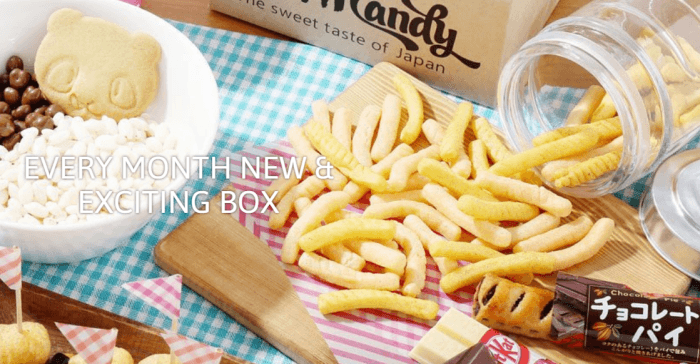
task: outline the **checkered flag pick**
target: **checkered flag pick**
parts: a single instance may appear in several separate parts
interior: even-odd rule
[[[0,247],[0,279],[7,284],[9,288],[16,291],[21,289],[22,278],[21,269],[21,253],[19,248],[14,248]]]
[[[70,325],[56,322],[58,328],[81,357],[88,364],[110,364],[112,361],[113,354],[116,343],[117,333],[117,329],[108,330]]]
[[[123,284],[122,287],[144,301],[167,315],[174,320],[178,320],[180,315],[181,294],[182,286],[182,276],[178,274],[167,277],[128,283]]]
[[[172,332],[161,333],[161,335],[170,347],[172,352],[176,355],[182,364],[219,364],[223,355],[223,351],[185,337]]]

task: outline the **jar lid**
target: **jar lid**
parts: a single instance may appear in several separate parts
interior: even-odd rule
[[[671,264],[692,278],[700,281],[700,149],[694,149],[677,154],[664,161],[654,174],[650,185],[645,192],[639,210],[639,217],[646,236],[654,248]]]

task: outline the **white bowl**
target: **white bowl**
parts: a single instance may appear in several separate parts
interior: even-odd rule
[[[167,123],[171,132],[178,134],[179,139],[189,143],[190,155],[205,156],[209,153],[217,131],[219,119],[218,88],[208,63],[194,44],[178,30],[160,18],[140,8],[115,0],[1,0],[0,5],[0,36],[3,45],[0,49],[0,62],[3,69],[5,60],[15,53],[23,59],[27,69],[32,69],[36,51],[46,32],[47,19],[55,11],[62,8],[72,8],[80,11],[86,16],[99,17],[119,25],[132,32],[141,31],[151,35],[159,42],[162,49],[162,58],[160,62],[160,82],[157,97],[146,112],[154,120]],[[75,262],[101,255],[127,242],[129,238],[155,216],[144,209],[138,214],[116,214],[85,222],[55,226],[29,225],[0,220],[0,246],[20,246],[24,261],[51,263]],[[185,184],[187,178],[179,177],[166,188],[166,193],[179,189]],[[159,212],[159,202],[153,207]]]

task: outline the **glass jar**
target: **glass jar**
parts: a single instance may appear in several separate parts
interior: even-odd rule
[[[568,112],[576,103],[574,95],[583,95],[586,83],[602,86],[615,107],[622,130],[621,151],[616,167],[592,180],[573,187],[558,187],[561,192],[580,197],[595,197],[619,191],[655,169],[663,160],[687,144],[700,130],[700,41],[700,0],[595,0],[568,17],[553,22],[525,44],[505,65],[499,81],[498,106],[507,140],[514,149],[522,151],[533,147],[533,139],[539,134],[565,126]],[[580,71],[588,78],[560,75],[552,81],[552,63],[572,73]],[[551,175],[545,182],[552,187],[556,187]],[[562,61],[568,63],[570,67],[561,66]],[[537,168],[542,178],[542,167]]]

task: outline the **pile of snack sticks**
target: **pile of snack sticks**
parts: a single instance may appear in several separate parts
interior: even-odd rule
[[[305,126],[289,128],[288,137],[298,158],[306,158],[307,177],[275,180],[266,190],[278,192],[275,201],[279,212],[270,215],[269,228],[281,229],[294,211],[299,217],[290,227],[283,244],[281,259],[286,264],[298,264],[304,271],[330,283],[348,289],[321,294],[318,299],[319,311],[324,314],[360,308],[377,308],[397,311],[423,319],[435,319],[439,308],[436,302],[418,297],[425,286],[427,253],[433,258],[441,274],[440,287],[446,294],[477,283],[488,273],[529,285],[535,274],[546,274],[578,264],[594,256],[605,244],[613,232],[614,222],[606,217],[594,222],[587,215],[573,219],[571,202],[542,186],[532,167],[585,153],[610,134],[595,123],[577,127],[576,131],[556,134],[551,132],[548,140],[529,150],[516,155],[505,146],[485,119],[474,115],[472,103],[461,103],[446,127],[432,119],[425,120],[422,97],[411,80],[399,73],[392,80],[399,96],[387,93],[382,106],[367,105],[354,123],[352,112],[340,107],[331,114],[325,101],[312,103],[313,117]],[[332,179],[320,179],[315,173],[322,155],[332,164]],[[362,213],[348,207],[357,203],[369,193],[369,204]],[[420,150],[414,148],[422,131],[430,145]],[[409,118],[402,122],[402,100]],[[471,141],[470,128],[476,138]]]

